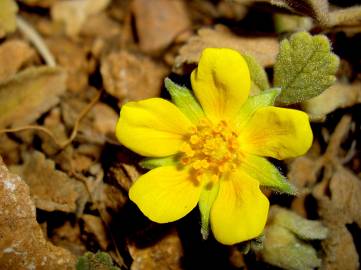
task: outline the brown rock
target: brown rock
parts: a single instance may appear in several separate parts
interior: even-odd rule
[[[59,97],[65,92],[66,88],[65,82],[66,80],[66,74],[63,69],[57,67],[53,68],[45,66],[40,67],[32,67],[20,72],[7,80],[0,82],[0,127],[17,126],[29,124],[35,120],[41,115],[59,102]]]
[[[97,205],[97,210],[101,213],[102,221],[108,224],[112,221],[112,215],[117,212],[124,206],[128,199],[128,196],[123,194],[120,189],[112,185],[108,184],[102,182],[97,184],[93,182],[94,183],[89,183],[91,181],[88,181],[88,185],[90,190],[92,193],[93,202]],[[105,235],[104,233],[104,237],[97,237],[100,245],[104,244],[106,242],[98,239],[106,239]]]
[[[6,34],[14,32],[16,29],[16,15],[18,11],[18,7],[15,0],[3,0],[1,1],[0,2],[0,38],[3,38]]]
[[[0,154],[3,158],[5,164],[9,165],[10,164],[15,164],[19,162],[20,160],[20,144],[11,139],[5,134],[4,134],[0,136]]]
[[[302,103],[303,108],[309,115],[311,119],[317,121],[321,120],[325,120],[326,115],[334,111],[339,108],[344,108],[353,106],[353,105],[361,103],[361,82],[356,82],[351,84],[347,84],[339,82],[336,83],[317,96]]]
[[[103,103],[98,102],[93,108],[94,124],[95,129],[96,129],[105,136],[106,135],[114,137],[115,129],[118,118],[118,113],[115,112],[111,107],[104,103]]]
[[[312,187],[315,183],[317,180],[317,174],[322,165],[323,165],[321,161],[315,160],[308,156],[302,156],[294,160],[290,166],[290,169],[287,177],[291,182],[293,184],[298,188],[301,189],[307,187]]]
[[[21,67],[32,58],[35,56],[35,52],[26,42],[19,40],[11,40],[3,43],[0,47],[0,81],[8,78],[15,74],[19,69]]]
[[[121,26],[117,22],[113,20],[104,12],[98,14],[90,16],[89,17],[86,22],[82,27],[80,33],[81,35],[100,38],[107,38],[111,37],[115,35],[119,35],[121,31]]]
[[[190,23],[183,0],[177,0],[155,0],[151,1],[145,0],[135,0],[133,3],[133,11],[135,16],[137,33],[139,34],[140,48],[145,52],[154,52],[165,48],[172,42],[175,37],[190,27]]]
[[[52,6],[56,1],[60,1],[58,0],[20,0],[20,2],[22,2],[27,5],[31,6],[35,6],[39,7],[48,8]]]
[[[348,217],[345,223],[349,223],[356,222],[361,229],[361,212],[360,208],[361,202],[361,180],[349,170],[341,168],[335,172],[330,182],[329,186],[331,194],[331,198],[334,205],[335,206]]]
[[[76,36],[80,30],[83,24],[87,21],[87,17],[91,15],[96,14],[105,9],[110,2],[110,0],[97,0],[99,1],[84,0],[72,1],[66,0],[56,2],[51,8],[51,14],[52,18],[56,21],[63,22],[65,26],[65,31],[68,36]]]
[[[75,257],[66,250],[53,245],[45,239],[40,226],[36,221],[35,207],[30,198],[29,190],[26,184],[22,181],[20,177],[10,173],[5,166],[0,157],[0,203],[1,207],[0,212],[0,261],[1,269],[13,270],[38,269],[36,270],[49,269],[59,270],[68,269],[75,269]]]
[[[94,235],[101,248],[104,250],[106,250],[110,242],[107,235],[106,229],[102,221],[99,217],[93,215],[85,214],[81,217],[84,222],[84,230],[87,234]]]
[[[49,48],[54,55],[58,64],[63,67],[64,67],[68,74],[67,85],[68,89],[75,92],[84,89],[88,82],[88,71],[86,55],[86,51],[79,45],[73,42],[66,38],[62,37],[53,37],[46,40],[46,42]]]
[[[319,158],[323,166],[319,166],[319,171],[314,175],[322,175],[322,180],[312,189],[312,195],[316,198],[318,207],[318,213],[321,218],[324,225],[328,228],[329,232],[328,236],[322,243],[322,248],[324,252],[322,268],[327,270],[346,269],[359,269],[359,257],[354,240],[346,225],[354,223],[360,226],[360,202],[361,182],[359,178],[341,164],[341,155],[345,153],[341,147],[343,141],[347,136],[351,126],[352,118],[348,115],[344,115],[338,124],[335,130],[329,139],[328,147],[324,155]]]
[[[114,137],[113,132],[114,134],[115,126],[118,116],[118,114],[106,105],[103,103],[99,102],[89,112],[80,123],[77,135],[77,141],[85,143],[94,143],[100,145],[105,143],[107,136]],[[83,99],[74,98],[73,96],[69,96],[65,98],[61,104],[62,117],[64,121],[65,125],[68,129],[72,129],[75,124],[76,120],[89,103],[90,102]],[[93,88],[88,88],[87,92],[88,98],[94,98],[94,94],[98,92]],[[99,115],[99,113],[103,113],[106,115]]]
[[[331,270],[344,269],[359,269],[359,258],[353,238],[351,234],[347,229],[345,225],[345,222],[349,217],[344,213],[330,200],[326,197],[318,198],[319,207],[319,211],[318,211],[329,231],[328,237],[322,242],[322,247],[324,252],[323,263],[323,269]]]
[[[139,248],[134,245],[129,245],[129,251],[134,261],[131,266],[131,270],[171,270],[178,270],[182,269],[180,262],[180,259],[183,255],[182,246],[178,235],[176,231],[173,232],[164,237],[164,238],[154,245],[146,248]]]
[[[191,37],[188,41],[179,51],[179,55],[175,61],[175,68],[179,68],[185,63],[190,64],[197,63],[204,48],[230,48],[238,51],[243,54],[248,54],[254,57],[261,66],[270,66],[274,64],[279,50],[279,44],[277,38],[273,37],[241,37],[231,33],[225,26],[219,25],[215,29],[203,28],[198,31],[197,35]]]
[[[138,100],[158,96],[160,93],[163,82],[163,79],[166,73],[166,69],[161,65],[157,64],[149,58],[144,57],[140,57],[125,51],[121,51],[119,52],[115,52],[110,54],[102,60],[101,67],[101,72],[103,79],[103,81],[106,91],[119,99],[121,103],[131,100]]]
[[[65,249],[69,250],[73,254],[77,256],[82,256],[87,250],[85,245],[82,241],[81,238],[81,234],[80,227],[78,222],[74,223],[68,220],[61,226],[51,230],[51,241],[54,245],[65,248]]]
[[[55,169],[55,165],[53,161],[45,158],[45,156],[40,152],[34,152],[26,157],[26,160],[24,165],[18,169],[26,183],[29,184],[31,195],[38,209],[39,208],[48,211],[53,211],[57,210],[67,212],[75,212],[77,207],[77,201],[81,196],[85,194],[85,189],[82,183],[69,177],[64,173]]]

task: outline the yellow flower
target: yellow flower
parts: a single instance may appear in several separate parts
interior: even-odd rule
[[[302,155],[308,150],[312,142],[312,133],[307,115],[301,111],[271,106],[279,93],[277,89],[265,91],[259,95],[248,98],[251,82],[248,67],[242,56],[234,50],[209,48],[203,51],[197,68],[190,74],[194,97],[187,91],[179,91],[180,98],[174,95],[176,105],[162,98],[153,98],[125,104],[122,108],[116,130],[117,137],[121,143],[138,154],[152,158],[154,164],[158,163],[162,165],[141,176],[130,189],[129,196],[149,219],[159,223],[171,222],[186,216],[198,203],[201,213],[203,234],[207,233],[209,220],[214,237],[223,244],[232,244],[254,238],[261,234],[266,222],[269,205],[268,198],[260,191],[260,185],[268,186],[291,193],[293,189],[274,166],[265,157],[283,159]],[[176,85],[166,81],[172,95]]]

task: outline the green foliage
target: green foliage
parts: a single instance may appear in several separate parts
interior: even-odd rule
[[[111,257],[106,252],[99,252],[99,251],[95,254],[91,252],[86,252],[83,256],[79,257],[76,265],[76,269],[79,270],[119,270],[121,269],[115,266],[114,267]]]
[[[170,93],[173,103],[186,115],[194,122],[196,122],[205,115],[200,105],[193,94],[190,90],[183,86],[181,86],[175,83],[168,78],[166,78],[165,81],[165,86],[169,93]]]
[[[322,35],[312,36],[304,31],[291,36],[290,40],[285,40],[281,42],[279,55],[278,55],[274,69],[274,85],[281,88],[283,92],[277,97],[277,102],[286,105],[301,102],[316,96],[322,92],[335,82],[335,76],[339,63],[339,59],[336,55],[332,53],[329,41],[326,37]]]
[[[261,235],[255,238],[251,239],[247,241],[242,242],[236,245],[237,248],[241,253],[246,254],[247,254],[252,250],[256,252],[260,251],[264,248],[263,247],[265,236],[263,232]]]
[[[251,94],[255,94],[259,93],[259,92],[270,88],[270,86],[268,80],[267,75],[264,69],[252,56],[245,54],[242,55],[247,63],[250,72],[251,82],[252,82],[251,87]]]

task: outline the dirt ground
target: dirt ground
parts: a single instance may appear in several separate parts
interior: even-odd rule
[[[361,8],[357,1],[323,0],[110,0],[0,0],[0,269],[129,269],[136,270],[169,269],[359,269],[361,249],[361,104]],[[272,205],[263,238],[231,246],[220,245],[212,236],[202,241],[198,208],[182,219],[168,224],[159,224],[149,221],[128,198],[128,191],[133,182],[146,171],[139,166],[142,157],[123,147],[115,138],[115,128],[121,106],[129,101],[161,96],[168,99],[169,95],[164,88],[164,79],[168,77],[188,86],[190,73],[196,67],[201,51],[208,47],[228,47],[252,56],[265,70],[271,83],[281,41],[298,31],[306,31],[313,35],[322,34],[329,38],[333,51],[340,59],[336,82],[316,98],[290,105],[309,113],[315,141],[306,155],[290,160],[272,161],[298,190],[297,196],[292,196],[264,190]]]

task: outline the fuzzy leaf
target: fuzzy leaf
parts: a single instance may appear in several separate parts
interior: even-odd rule
[[[317,253],[311,244],[302,241],[284,227],[275,225],[272,225],[267,227],[265,234],[266,235],[264,244],[264,248],[261,252],[264,261],[270,264],[280,267],[281,269],[298,270],[307,270],[318,269],[321,265],[321,259],[317,257]]]
[[[178,85],[168,78],[165,78],[165,86],[172,98],[173,103],[193,122],[198,122],[199,119],[204,117],[204,113],[200,105],[193,94],[190,90],[183,86]]]
[[[328,230],[320,221],[314,220],[309,220],[302,217],[293,212],[280,207],[275,207],[271,209],[273,210],[272,215],[273,224],[277,224],[287,229],[291,232],[295,234],[299,238],[305,240],[321,240],[327,237]]]
[[[95,269],[104,270],[119,270],[121,269],[115,266],[114,267],[111,257],[107,253],[103,252],[98,252],[95,254],[91,252],[86,252],[83,256],[79,257],[76,266],[76,270],[97,270]]]
[[[265,230],[265,236],[264,249],[260,251],[264,261],[284,269],[305,270],[318,269],[321,265],[321,260],[318,256],[316,249],[309,243],[305,240],[321,240],[326,238],[328,230],[320,221],[308,220],[287,209],[275,205],[270,208],[268,224]]]
[[[312,36],[306,32],[300,32],[291,36],[290,40],[285,40],[281,42],[280,48],[280,52],[276,59],[275,70],[274,85],[281,88],[283,92],[277,97],[277,102],[286,105],[300,102],[309,99],[318,95],[334,83],[336,79],[335,74],[339,64],[339,59],[336,55],[332,53],[329,41],[326,37],[322,35]]]

